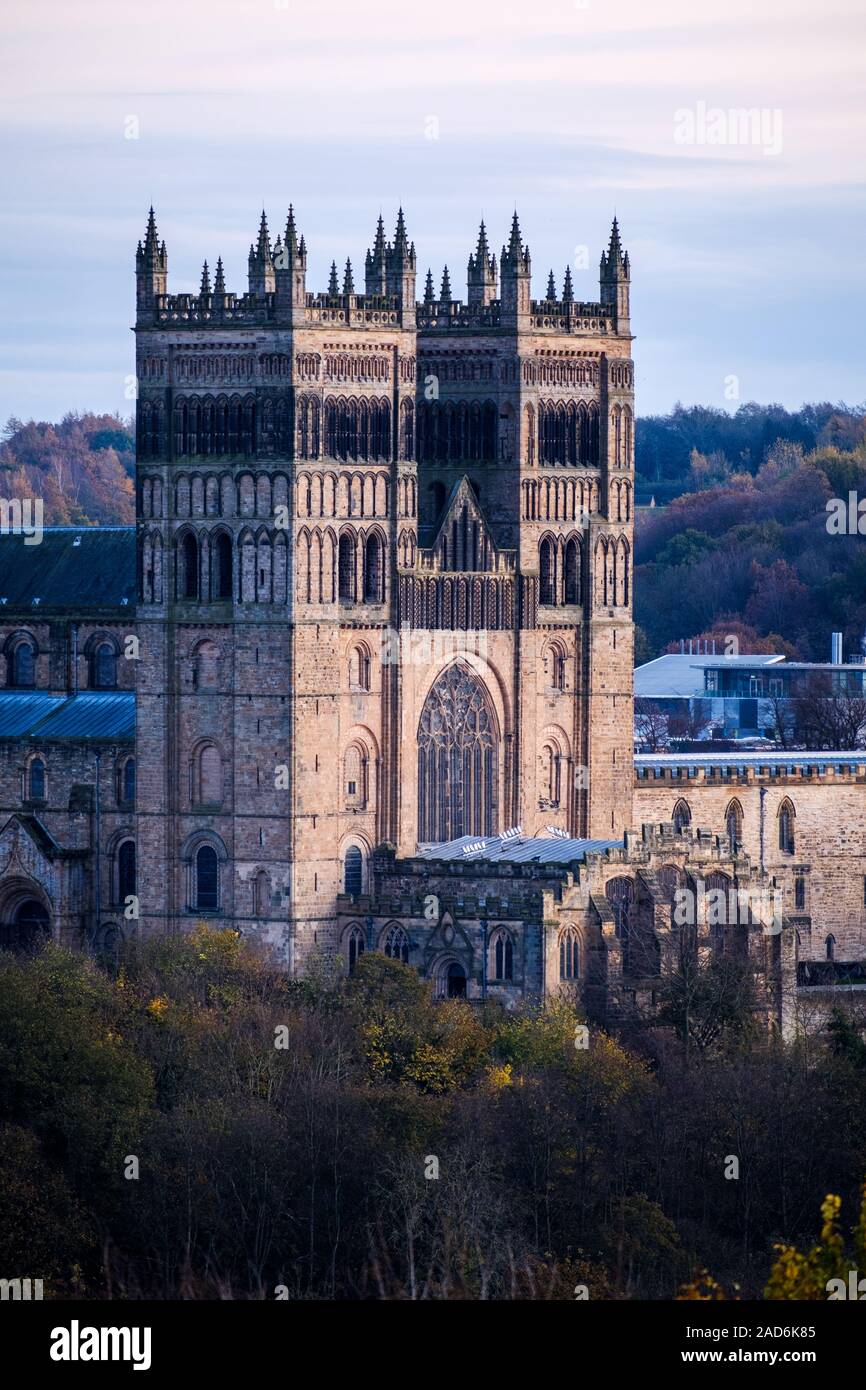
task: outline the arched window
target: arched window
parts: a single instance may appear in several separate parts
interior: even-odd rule
[[[253,911],[253,917],[265,917],[268,913],[270,895],[268,873],[262,869],[254,876],[252,885]]]
[[[134,757],[129,757],[121,764],[119,782],[119,801],[132,805],[135,801],[136,779],[136,766]]]
[[[181,552],[182,571],[180,589],[180,598],[195,600],[199,597],[198,543],[195,536],[189,532],[184,536],[181,546]]]
[[[135,895],[136,889],[136,848],[133,840],[123,840],[118,849],[117,866],[118,901],[122,905],[128,897]]]
[[[36,662],[36,650],[33,644],[28,640],[24,640],[17,643],[11,651],[9,663],[9,684],[14,687],[21,688],[32,688],[35,684]]]
[[[364,601],[376,603],[383,600],[382,585],[382,547],[378,535],[372,534],[367,539],[365,547],[364,582]]]
[[[562,931],[559,938],[560,964],[560,980],[566,980],[579,979],[579,942],[575,929],[569,926]]]
[[[672,816],[673,825],[676,832],[680,833],[686,829],[691,825],[691,812],[688,803],[684,800],[680,799],[675,805]]]
[[[338,561],[338,569],[339,599],[344,602],[354,602],[356,593],[355,582],[355,537],[348,533],[343,533],[339,538]]]
[[[418,729],[418,839],[423,842],[451,840],[465,834],[493,835],[498,821],[498,741],[494,718],[484,687],[468,667],[456,662],[438,677],[426,698]]]
[[[513,942],[508,932],[501,930],[494,934],[491,944],[492,970],[492,979],[497,982],[509,982],[513,980]]]
[[[348,972],[351,977],[354,973],[358,963],[365,950],[365,941],[363,933],[357,925],[350,930],[347,943],[348,952]]]
[[[368,781],[369,759],[367,750],[363,745],[352,744],[346,752],[344,768],[345,790],[347,806],[356,809],[365,809],[368,798]]]
[[[199,751],[193,767],[193,785],[191,791],[191,799],[194,804],[205,806],[221,805],[223,798],[223,774],[221,754],[214,744],[205,744]]]
[[[212,573],[213,579],[213,598],[218,599],[231,599],[233,595],[233,552],[231,538],[224,532],[218,535],[216,539]]]
[[[835,960],[835,950],[836,944],[835,937],[831,934],[826,938],[825,943],[826,959],[831,962]]]
[[[542,779],[541,792],[551,807],[558,807],[560,803],[561,779],[561,762],[560,749],[553,743],[545,745],[542,751]]]
[[[728,806],[725,817],[727,834],[729,838],[732,852],[736,854],[742,847],[742,838],[743,816],[742,808],[738,800],[733,800]]]
[[[407,935],[402,928],[392,927],[386,933],[384,944],[384,953],[387,957],[398,960],[408,964],[409,956],[409,943]]]
[[[547,667],[551,688],[560,691],[565,690],[566,660],[565,654],[560,646],[554,642],[548,650],[547,657]]]
[[[353,650],[350,661],[350,683],[359,689],[368,691],[370,687],[371,660],[369,651],[366,647],[360,646]]]
[[[36,758],[31,761],[29,768],[29,799],[33,801],[44,801],[46,797],[46,764],[41,758]]]
[[[539,602],[544,605],[552,605],[556,603],[556,569],[554,544],[551,539],[546,539],[541,542],[540,553],[540,571]]]
[[[216,911],[219,906],[219,864],[217,852],[211,845],[206,844],[199,847],[195,857],[195,907],[202,911]]]
[[[580,552],[578,542],[574,539],[570,539],[565,548],[564,566],[565,604],[578,604],[580,600]]]
[[[795,842],[794,829],[795,813],[791,802],[786,799],[780,807],[778,815],[778,833],[779,849],[785,854],[793,854],[795,850]]]
[[[362,893],[363,863],[361,850],[356,846],[350,846],[346,852],[344,863],[344,890],[347,895],[358,896]]]
[[[117,657],[113,646],[107,642],[101,642],[94,649],[91,660],[91,684],[93,688],[102,689],[115,689],[117,684]]]

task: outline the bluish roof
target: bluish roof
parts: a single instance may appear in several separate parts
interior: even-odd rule
[[[802,750],[791,752],[772,747],[761,751],[745,752],[734,750],[727,752],[706,753],[696,752],[634,754],[635,769],[700,767],[704,768],[717,767],[743,768],[748,767],[781,767],[859,765],[866,764],[866,749],[837,752],[821,750]]]
[[[24,536],[11,533],[0,534],[0,608],[29,609],[35,612],[48,608],[80,608],[132,607],[136,600],[136,527],[85,526],[45,528],[39,545],[27,545]]]
[[[707,668],[726,669],[745,669],[777,665],[785,662],[784,656],[773,654],[744,655],[727,657],[716,655],[684,653],[667,653],[634,669],[634,693],[637,698],[692,698],[706,695],[704,673]]]
[[[417,851],[416,857],[434,860],[456,860],[474,862],[568,863],[584,860],[588,853],[603,852],[610,848],[623,848],[623,840],[578,839],[554,836],[547,837],[517,836],[474,837],[467,835],[448,842],[424,846]]]
[[[78,739],[105,740],[133,739],[135,732],[135,695],[131,692],[86,692],[71,696],[60,696],[37,692],[5,692],[0,692],[0,738]]]

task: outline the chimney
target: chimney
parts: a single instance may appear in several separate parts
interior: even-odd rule
[[[831,662],[834,664],[842,664],[842,632],[833,632],[831,635]]]

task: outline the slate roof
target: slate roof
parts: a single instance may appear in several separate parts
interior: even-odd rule
[[[422,847],[413,857],[434,860],[454,860],[476,862],[568,863],[585,860],[587,853],[602,852],[610,848],[623,848],[624,840],[577,839],[553,836],[548,837],[514,836],[475,837],[467,835],[451,841]]]
[[[86,692],[71,696],[62,696],[33,692],[5,692],[0,692],[0,739],[17,739],[36,738],[47,741],[58,739],[83,740],[122,740],[135,738],[135,695],[131,692]]]
[[[3,608],[28,609],[35,612],[47,609],[128,608],[136,603],[136,528],[132,526],[45,527],[40,544],[27,545],[23,535],[0,534],[0,615]]]
[[[634,692],[636,698],[690,698],[706,695],[704,674],[705,668],[753,668],[770,666],[785,662],[783,656],[775,654],[724,657],[716,655],[668,653],[634,669]]]

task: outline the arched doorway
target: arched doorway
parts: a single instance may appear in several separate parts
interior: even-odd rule
[[[420,843],[449,841],[464,835],[495,835],[498,822],[498,739],[495,717],[483,684],[467,666],[457,663],[448,668],[435,681],[425,702],[418,728],[418,839]]]
[[[19,898],[14,906],[4,912],[0,921],[0,948],[17,952],[30,952],[40,949],[50,937],[50,921],[48,911],[42,903],[34,897]]]
[[[465,969],[459,962],[453,961],[448,964],[445,974],[445,996],[450,999],[466,997],[467,982]]]

